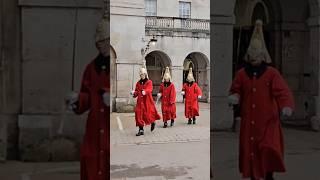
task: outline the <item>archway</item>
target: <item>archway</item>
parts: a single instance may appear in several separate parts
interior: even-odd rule
[[[203,91],[203,95],[200,101],[207,102],[209,94],[208,69],[207,69],[209,62],[208,58],[203,53],[199,52],[193,52],[189,54],[188,54],[184,61],[183,68],[183,83],[185,83],[189,70],[189,68],[192,68],[194,77],[199,86],[202,90]]]
[[[239,69],[243,66],[244,62],[243,58],[249,45],[251,36],[253,31],[255,21],[258,19],[262,20],[264,24],[264,36],[267,48],[273,61],[272,63],[275,67],[281,71],[282,58],[281,43],[281,33],[280,29],[276,29],[280,26],[279,24],[281,21],[281,10],[280,5],[278,1],[250,0],[237,0],[234,11],[236,19],[236,23],[234,27],[233,38],[233,75]]]
[[[166,67],[171,67],[171,61],[167,54],[161,51],[153,51],[149,53],[148,53],[146,57],[145,57],[147,69],[149,77],[153,82],[153,93],[152,91],[153,96],[156,96],[159,91],[159,88],[162,81],[162,76],[164,72]]]

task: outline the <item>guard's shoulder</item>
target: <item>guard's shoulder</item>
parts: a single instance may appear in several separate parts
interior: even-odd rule
[[[90,61],[85,67],[86,70],[92,68],[96,67],[95,66],[95,59],[94,59]]]
[[[236,76],[245,74],[245,68],[243,67],[237,71],[236,72]]]
[[[269,66],[268,65],[267,70],[270,74],[279,75],[280,75],[280,72],[275,68],[271,66]]]

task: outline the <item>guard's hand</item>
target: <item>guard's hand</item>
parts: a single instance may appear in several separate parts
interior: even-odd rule
[[[181,91],[181,95],[185,95],[185,91]]]
[[[135,91],[130,91],[130,95],[134,95]]]
[[[110,93],[106,92],[103,94],[103,101],[106,106],[110,106]]]
[[[159,93],[156,95],[160,98],[162,95],[162,93]]]
[[[76,109],[76,102],[78,102],[79,95],[80,94],[76,92],[72,92],[68,94],[65,99],[65,103],[67,107],[69,110],[73,110]]]
[[[228,102],[231,107],[231,105],[235,105],[239,104],[239,95],[237,94],[233,94],[229,96],[228,97]]]
[[[142,94],[142,95],[146,95],[146,93],[143,89]]]
[[[198,98],[199,99],[201,99],[203,97],[199,95]]]
[[[282,116],[286,117],[290,117],[292,115],[293,111],[290,107],[284,107],[282,110],[281,115],[282,113]]]

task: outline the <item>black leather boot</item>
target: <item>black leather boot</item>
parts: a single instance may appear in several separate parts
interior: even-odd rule
[[[172,118],[170,126],[172,126],[170,127],[174,126],[174,120]]]
[[[164,124],[163,128],[167,128],[167,122],[164,122]]]
[[[273,175],[273,173],[267,173],[265,179],[266,180],[274,180]]]
[[[140,126],[139,129],[138,133],[135,135],[138,136],[144,135],[144,130],[142,126]]]
[[[151,125],[151,132],[155,129],[155,125],[156,125],[154,121]]]
[[[189,118],[188,123],[188,125],[190,125],[192,121],[191,118]]]
[[[196,119],[197,118],[193,117],[193,124],[196,124]]]

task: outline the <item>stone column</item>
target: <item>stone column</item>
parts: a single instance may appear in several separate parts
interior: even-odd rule
[[[18,118],[17,114],[20,112],[21,106],[21,73],[20,68],[21,64],[20,41],[19,33],[20,31],[20,16],[19,9],[17,1],[2,0],[0,3],[0,69],[0,160],[11,159],[18,159],[18,154],[17,147],[18,135],[17,124]]]
[[[315,116],[311,118],[311,125],[313,129],[317,129],[317,125],[318,127],[320,123],[320,71],[320,40],[319,42],[320,34],[320,26],[319,28],[320,22],[320,16],[316,16],[308,19],[308,24],[310,31],[310,57],[312,61],[314,76],[315,77],[314,82],[314,86],[312,87],[314,96],[315,105]]]
[[[211,95],[210,91],[211,93],[210,87],[211,89],[211,83],[210,82],[212,81],[210,81],[211,77],[210,79],[211,75],[210,70],[210,66],[209,64],[206,68],[207,76],[207,81],[210,83],[206,83],[208,84],[207,90],[208,88],[207,102],[210,103],[210,93]]]
[[[3,120],[1,120],[0,123],[0,162],[2,162],[6,160],[7,152],[6,154],[7,150],[7,131],[6,122]]]
[[[231,14],[230,16],[224,15],[212,15],[211,18],[211,46],[210,44],[211,52],[211,82],[211,119],[211,129],[231,129],[233,122],[233,111],[228,105],[227,99],[228,95],[228,91],[232,81],[232,66],[233,36],[233,32],[234,18]]]
[[[183,72],[183,67],[181,66],[172,66],[172,72],[171,70],[172,76],[172,80],[175,86],[176,90],[176,102],[182,102],[183,100],[183,98],[181,94],[182,85],[183,79],[182,80]]]
[[[139,64],[134,61],[130,61],[126,62],[117,63],[117,69],[116,82],[117,86],[116,109],[117,112],[133,112],[135,103],[135,98],[132,98],[129,92],[135,89],[136,82],[139,80],[139,70],[141,66],[141,64]]]

